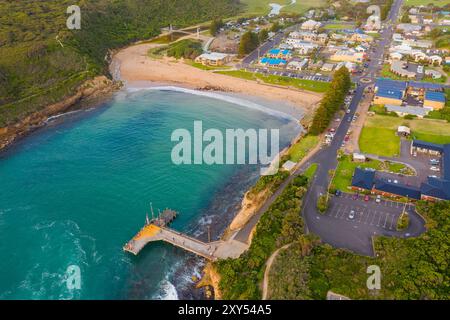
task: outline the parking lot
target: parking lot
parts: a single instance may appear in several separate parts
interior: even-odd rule
[[[356,228],[365,229],[371,233],[383,233],[384,230],[392,231],[396,231],[397,221],[405,207],[405,204],[383,199],[378,204],[373,197],[368,201],[364,201],[364,197],[360,196],[355,201],[352,194],[342,193],[341,196],[335,196],[330,199],[330,206],[325,215],[334,219],[345,221],[352,225]],[[405,208],[409,212],[413,210],[413,205],[409,204]],[[353,219],[349,217],[350,213],[353,209],[354,213],[354,217]]]

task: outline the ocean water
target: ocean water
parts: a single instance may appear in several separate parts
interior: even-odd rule
[[[258,178],[259,168],[248,165],[207,165],[175,166],[171,160],[171,151],[175,143],[170,141],[172,131],[179,128],[192,129],[194,120],[202,120],[204,129],[217,128],[223,131],[228,128],[280,128],[281,146],[286,146],[299,131],[299,126],[286,115],[271,112],[253,103],[221,96],[195,95],[188,92],[168,90],[131,90],[120,92],[109,102],[94,110],[77,112],[62,118],[52,119],[47,127],[31,135],[0,155],[0,299],[197,299],[202,297],[201,292],[193,289],[192,276],[200,276],[203,260],[168,244],[154,243],[149,245],[136,257],[124,252],[121,247],[143,226],[150,201],[155,209],[171,208],[181,213],[171,227],[206,240],[206,226],[210,224],[214,239],[218,237],[236,212],[244,192]],[[80,289],[68,289],[66,270],[71,264],[80,267],[81,280]]]

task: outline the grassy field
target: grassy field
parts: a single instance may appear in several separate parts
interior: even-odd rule
[[[419,6],[421,5],[426,6],[431,3],[436,6],[438,6],[442,7],[447,4],[449,4],[449,1],[447,0],[405,0],[404,4],[407,6]]]
[[[411,138],[436,143],[450,143],[450,123],[441,120],[423,119],[418,119],[408,120],[398,117],[378,115],[367,118],[359,140],[359,145],[362,152],[384,156],[393,156],[398,155],[400,146],[400,139],[396,135],[397,126],[403,125],[408,126],[412,132]]]
[[[398,173],[402,172],[406,168],[403,164],[388,162],[384,162],[376,160],[372,160],[362,163],[353,162],[350,156],[345,156],[340,159],[337,167],[336,172],[331,185],[331,189],[337,189],[345,191],[351,186],[352,177],[354,172],[357,167],[364,168],[370,168],[382,171],[386,171]]]
[[[314,163],[308,167],[303,174],[305,176],[309,179],[307,180],[311,180],[317,170],[318,166],[318,164],[316,163]]]
[[[375,127],[364,127],[362,130],[359,141],[360,148],[363,153],[371,154],[390,157],[394,157],[399,155],[400,151],[400,137],[396,136],[396,131],[390,129]]]
[[[291,13],[295,13],[299,14],[304,12],[308,9],[314,7],[318,7],[322,6],[327,2],[324,0],[301,0],[303,1],[298,0],[293,5],[291,0],[241,0],[241,3],[245,5],[245,13],[248,15],[263,15],[268,14],[271,10],[270,3],[275,3],[286,6],[280,12]]]
[[[288,77],[271,75],[264,75],[245,71],[237,70],[231,71],[219,71],[218,73],[222,74],[255,81],[259,79],[260,80],[268,84],[278,85],[285,86],[290,86],[299,89],[312,91],[317,92],[325,92],[329,87],[331,83],[317,81],[300,79],[296,79]]]
[[[228,66],[212,66],[204,65],[200,63],[196,63],[196,62],[189,60],[191,61],[186,61],[186,63],[192,66],[202,70],[208,70],[206,71],[215,70],[228,69],[232,67]]]

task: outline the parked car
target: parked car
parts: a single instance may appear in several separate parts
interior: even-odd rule
[[[439,172],[440,170],[440,168],[438,167],[433,166],[429,169],[432,171],[434,171]]]
[[[354,199],[352,200],[357,200],[358,198],[358,194],[354,194],[352,198]]]
[[[347,109],[346,113],[349,114],[351,113],[351,110],[349,109]]]
[[[381,196],[379,195],[377,195],[376,200],[377,203],[380,203],[381,201]]]
[[[351,210],[348,217],[350,218],[348,219],[354,219],[355,217],[355,211],[353,210]]]
[[[364,201],[368,202],[370,199],[368,195],[365,195],[364,200]]]
[[[336,190],[335,195],[339,197],[340,195],[341,197],[342,192],[340,190]]]
[[[437,165],[441,162],[437,159],[431,159],[430,162],[430,164],[435,165]]]

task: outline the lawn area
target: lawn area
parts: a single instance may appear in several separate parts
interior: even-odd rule
[[[398,173],[402,172],[406,167],[405,165],[397,163],[385,162],[377,160],[372,160],[362,163],[353,162],[350,156],[343,156],[339,161],[331,186],[330,190],[337,189],[344,191],[346,191],[349,186],[350,187],[354,171],[357,167],[362,168],[370,168],[381,171],[388,171]]]
[[[433,5],[442,7],[450,2],[447,0],[405,0],[404,4],[407,6],[418,6],[422,5],[426,6],[429,4],[433,4]]]
[[[394,131],[401,125],[405,125],[411,128],[413,138],[424,140],[429,142],[442,143],[442,141],[448,142],[450,138],[450,123],[442,120],[426,119],[419,119],[407,120],[399,117],[395,117],[378,115],[366,118],[365,127],[385,128]]]
[[[311,179],[314,175],[318,167],[318,165],[317,163],[313,163],[304,171],[303,175],[307,177],[310,182]]]
[[[289,152],[290,160],[294,162],[298,162],[304,158],[308,152],[316,146],[319,142],[319,137],[317,136],[308,135],[300,139],[300,141],[292,146]]]
[[[228,66],[210,66],[204,65],[200,63],[197,63],[191,60],[187,60],[186,63],[192,66],[202,70],[208,70],[206,71],[212,70],[216,70],[229,69],[232,67]]]
[[[295,4],[290,0],[241,0],[240,2],[245,5],[245,14],[250,15],[264,15],[268,14],[271,10],[269,4],[274,3],[286,6],[280,12],[293,13],[302,13],[310,8],[323,6],[327,2],[324,0],[297,0]]]
[[[396,135],[396,130],[389,129],[377,127],[369,127],[365,126],[362,130],[359,140],[359,144],[360,148],[363,153],[378,155],[382,156],[393,157],[398,156],[400,152],[400,137]]]
[[[256,80],[258,79],[268,84],[271,84],[285,86],[290,86],[294,87],[298,89],[307,90],[317,92],[325,92],[329,87],[331,83],[318,81],[301,79],[296,79],[288,77],[271,75],[266,75],[245,71],[239,70],[233,71],[218,71],[218,73],[231,76],[242,78],[248,80]]]
[[[336,22],[337,23],[327,24],[324,28],[324,29],[328,30],[332,30],[349,29],[354,29],[355,26],[352,24],[348,24]]]
[[[397,75],[390,71],[390,65],[388,64],[384,64],[382,69],[381,72],[381,77],[385,78],[389,78],[395,80],[403,80],[405,79]]]

